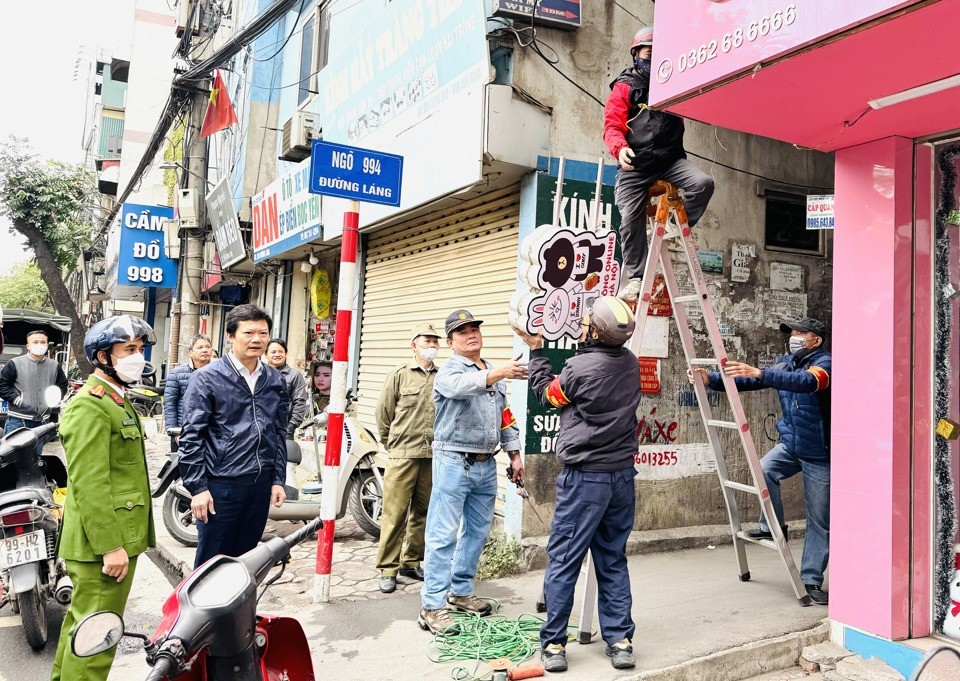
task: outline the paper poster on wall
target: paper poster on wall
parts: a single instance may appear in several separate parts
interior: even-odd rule
[[[635,457],[635,467],[638,473],[637,478],[643,480],[664,480],[677,479],[712,473],[716,472],[716,463],[709,443],[677,444],[664,444],[641,445]]]
[[[510,302],[510,323],[532,334],[541,332],[547,340],[557,340],[565,336],[577,340],[582,332],[581,321],[592,300],[601,295],[614,295],[618,288],[620,267],[615,255],[618,236],[612,230],[600,235],[588,230],[559,229],[549,225],[542,225],[523,241],[520,248],[521,262],[519,278],[531,288],[526,291],[516,291]]]
[[[651,291],[651,296],[647,314],[650,316],[671,317],[673,313],[672,303],[666,285],[665,279],[662,273],[656,273]]]
[[[697,253],[701,268],[705,272],[714,272],[718,273],[722,272],[723,262],[723,252],[714,250],[700,249]]]
[[[779,329],[779,324],[785,321],[800,319],[807,316],[807,293],[770,290],[765,292],[764,296],[766,315],[765,326]]]
[[[730,277],[731,281],[743,283],[748,282],[751,272],[750,264],[756,256],[756,247],[752,244],[738,244],[734,243],[731,249],[732,253],[731,258],[731,272]]]
[[[803,287],[803,269],[801,266],[777,262],[770,263],[770,288],[775,290],[792,291],[800,291]]]
[[[668,358],[668,343],[670,324],[670,319],[666,317],[648,317],[644,327],[644,331],[638,355],[643,357]]]
[[[657,394],[661,393],[660,373],[661,364],[659,359],[647,357],[638,357],[641,380],[641,388],[643,394]]]
[[[810,230],[833,229],[835,225],[835,208],[834,195],[808,195],[806,202],[806,229]]]

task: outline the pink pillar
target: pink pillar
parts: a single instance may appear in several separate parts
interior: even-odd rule
[[[830,618],[893,640],[909,636],[910,508],[913,207],[913,140],[893,137],[836,152],[836,230],[834,236],[833,354],[830,602]]]

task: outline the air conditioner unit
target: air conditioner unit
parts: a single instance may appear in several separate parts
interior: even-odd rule
[[[192,36],[200,33],[197,28],[198,22],[196,21],[197,17],[194,16],[192,22],[190,15],[193,0],[179,0],[176,9],[176,35],[178,38],[183,36],[188,27],[189,22]]]
[[[309,112],[297,110],[291,118],[284,123],[281,136],[281,150],[280,159],[290,161],[300,161],[310,156],[312,139],[321,139],[321,131],[317,114]]]

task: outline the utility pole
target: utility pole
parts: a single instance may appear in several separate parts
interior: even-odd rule
[[[199,332],[199,298],[202,285],[204,236],[206,229],[206,216],[205,203],[207,168],[207,140],[200,135],[201,126],[207,107],[208,95],[201,93],[193,93],[187,130],[185,156],[185,188],[194,190],[196,201],[196,227],[184,229],[182,254],[180,259],[181,277],[179,308],[179,346],[188,347],[191,338]],[[175,357],[171,347],[171,363],[179,361],[179,357]]]

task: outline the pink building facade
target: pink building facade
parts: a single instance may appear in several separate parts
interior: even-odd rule
[[[955,42],[960,20],[960,0],[805,0],[687,0],[656,5],[651,103],[677,114],[715,125],[787,141],[812,150],[835,152],[835,223],[833,265],[833,375],[830,596],[829,613],[836,641],[863,655],[881,657],[907,676],[933,638],[949,641],[955,611],[960,613],[960,587],[950,593],[956,563],[959,444],[934,433],[940,419],[960,420],[960,210],[960,53]]]

